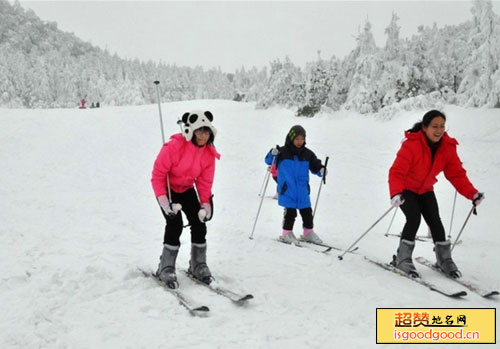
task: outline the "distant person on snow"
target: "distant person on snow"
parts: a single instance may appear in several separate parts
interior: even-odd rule
[[[278,204],[284,208],[284,218],[280,240],[286,243],[296,243],[297,239],[293,233],[293,227],[298,208],[301,215],[303,224],[303,234],[300,238],[306,241],[321,243],[322,241],[313,230],[313,217],[310,198],[309,177],[309,171],[321,177],[325,174],[326,169],[321,162],[312,151],[305,146],[306,131],[301,125],[294,125],[287,134],[285,140],[285,145],[281,147],[277,146],[271,149],[265,158],[265,162],[269,165],[276,164],[278,173]]]
[[[458,142],[445,132],[446,116],[441,112],[433,109],[425,114],[421,122],[417,122],[413,127],[405,132],[405,138],[389,171],[389,186],[392,206],[401,208],[406,217],[406,223],[403,229],[397,255],[393,256],[392,264],[401,270],[415,277],[419,276],[412,260],[412,254],[415,244],[415,237],[421,221],[421,215],[429,226],[435,246],[436,264],[443,272],[452,277],[459,278],[461,274],[451,256],[451,242],[445,238],[445,231],[439,213],[438,204],[432,187],[437,181],[436,176],[443,171],[445,176],[461,195],[471,200],[475,207],[486,197],[476,189],[469,180],[457,153]]]
[[[84,99],[81,99],[80,103],[82,104],[79,106],[79,109],[86,109],[85,103],[86,105],[87,101]]]
[[[207,228],[205,223],[212,218],[213,207],[211,201],[216,159],[221,158],[213,144],[217,130],[212,124],[213,116],[209,111],[195,111],[184,114],[180,122],[184,132],[171,136],[170,141],[164,144],[155,161],[151,180],[154,192],[166,221],[163,243],[163,250],[157,272],[160,279],[168,286],[172,288],[178,288],[177,278],[175,271],[175,264],[180,246],[180,238],[183,228],[181,210],[185,213],[191,229],[191,257],[189,265],[189,271],[194,277],[207,284],[213,280],[206,262],[206,252],[207,248],[206,239]]]

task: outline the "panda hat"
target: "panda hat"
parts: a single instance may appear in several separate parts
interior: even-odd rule
[[[213,114],[209,111],[192,111],[184,113],[181,119],[179,122],[181,125],[183,135],[187,141],[191,141],[195,130],[196,130],[202,127],[207,127],[211,129],[213,139],[217,132],[216,128],[212,124],[213,118]]]

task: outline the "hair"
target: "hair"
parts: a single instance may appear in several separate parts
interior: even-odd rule
[[[429,125],[433,119],[437,117],[441,117],[445,120],[447,119],[446,118],[445,114],[440,111],[436,110],[429,110],[423,117],[422,121],[420,121],[414,124],[413,127],[407,130],[408,132],[413,133],[419,132],[422,128],[424,126],[429,126]]]
[[[196,130],[208,131],[210,135],[206,145],[213,145],[215,137],[211,128],[207,126],[203,126],[199,128]],[[198,146],[196,139],[196,136],[194,131],[192,137],[191,141],[194,145]]]

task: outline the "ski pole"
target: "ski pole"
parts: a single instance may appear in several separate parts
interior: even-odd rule
[[[397,207],[396,210],[395,210],[389,225],[387,231],[385,235],[387,237],[389,236],[389,232],[395,218],[397,211]]]
[[[163,124],[160,99],[160,94],[159,87],[160,81],[157,80],[153,82],[156,86],[157,93],[157,97],[159,113],[160,122],[162,139],[163,145],[165,142],[164,129]]]
[[[469,212],[465,221],[460,231],[457,236],[457,237],[451,248],[451,250],[452,252],[454,248],[457,243],[458,242],[461,235],[470,217],[473,212],[476,214],[475,212],[476,206],[473,205],[473,206]]]
[[[270,172],[266,170],[267,172],[265,178],[265,183],[260,202],[257,213],[252,230],[251,234],[249,237],[249,239],[253,240],[253,236],[254,232],[257,222],[260,212],[263,201],[271,173]],[[272,165],[270,166],[274,165],[276,158],[276,156],[273,156],[272,163]]]
[[[162,139],[162,144],[165,144],[165,140],[163,122],[161,109],[161,105],[159,87],[160,81],[157,80],[153,82],[156,86],[157,94],[157,98],[159,113],[160,122]],[[170,208],[172,208],[172,200],[170,184],[169,177],[169,173],[167,173],[167,183],[168,197]]]
[[[269,168],[265,175],[262,183],[261,186],[259,193],[259,196],[263,196],[264,194],[262,192],[266,181],[266,177],[267,178],[270,171],[270,170]]]
[[[172,208],[172,199],[170,183],[169,178],[169,173],[167,173],[167,184],[168,198],[170,206],[171,210]]]
[[[394,207],[395,206],[391,206],[381,217],[374,222],[370,228],[361,235],[348,249],[345,250],[343,254],[338,256],[339,260],[343,260],[343,256],[348,252],[351,251],[352,247],[354,247],[369,231],[385,217]]]
[[[319,188],[318,193],[316,200],[314,209],[312,215],[314,217],[317,207],[321,191],[322,185],[324,182],[326,185],[326,176],[327,172],[326,170],[329,157],[327,156],[325,160],[325,166],[324,164],[325,171],[322,179],[321,180]]]
[[[449,231],[448,236],[449,239],[451,239],[451,235],[453,222],[454,217],[455,207],[457,196],[457,189],[455,192],[453,204],[452,213],[451,218]]]

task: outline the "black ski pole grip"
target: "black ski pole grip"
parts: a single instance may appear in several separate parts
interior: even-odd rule
[[[329,156],[327,156],[325,160],[324,168],[325,168],[324,174],[323,177],[323,183],[326,184],[326,178],[327,170],[326,172],[328,162],[329,160]]]

